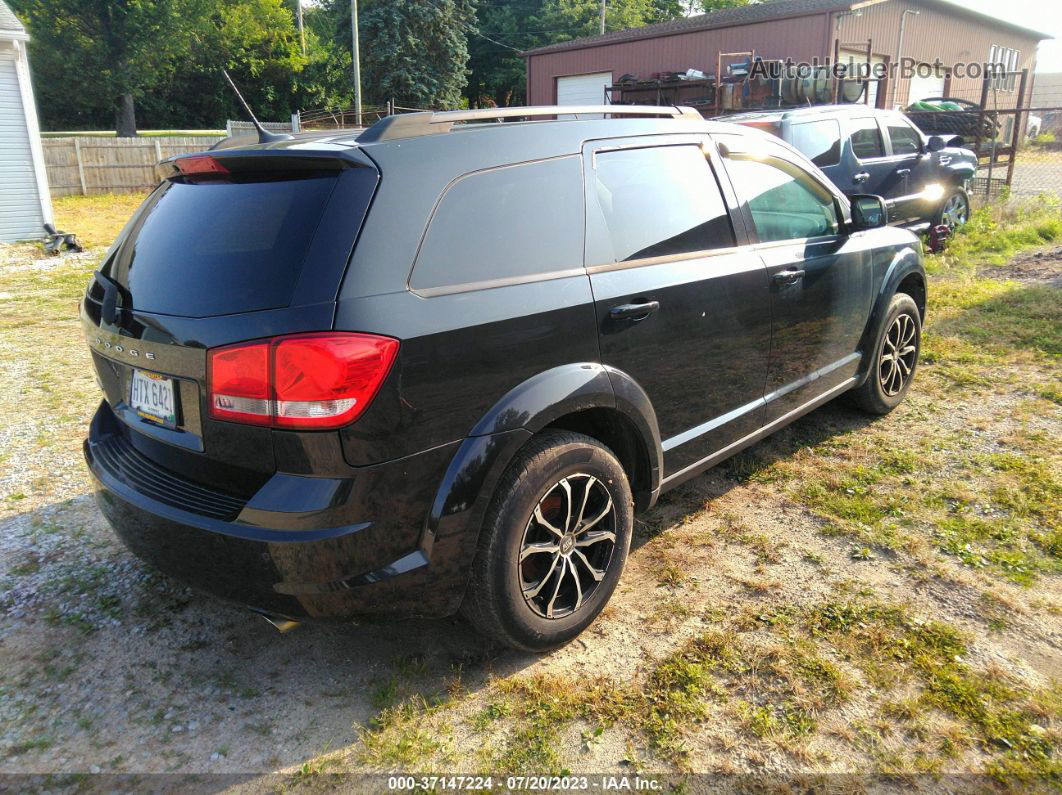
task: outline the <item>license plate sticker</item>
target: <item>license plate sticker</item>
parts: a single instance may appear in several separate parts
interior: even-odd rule
[[[174,381],[161,375],[134,369],[131,384],[130,406],[142,418],[171,427],[176,427],[176,407]]]

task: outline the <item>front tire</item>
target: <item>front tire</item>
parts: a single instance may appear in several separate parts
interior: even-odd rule
[[[965,189],[958,187],[946,196],[935,214],[934,225],[944,225],[953,234],[968,221],[970,214],[970,202],[968,194]]]
[[[920,352],[921,316],[913,297],[903,293],[897,293],[892,298],[887,312],[876,339],[870,372],[864,384],[850,393],[856,406],[871,414],[883,415],[893,410],[904,398],[914,378]]]
[[[548,431],[529,441],[509,466],[498,487],[485,520],[462,613],[478,631],[504,645],[526,651],[543,652],[571,641],[592,623],[613,593],[627,558],[633,528],[633,500],[627,476],[613,451],[591,437],[567,431]]]

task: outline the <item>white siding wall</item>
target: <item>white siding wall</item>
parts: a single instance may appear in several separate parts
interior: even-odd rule
[[[0,41],[0,242],[42,237],[44,219],[36,172],[34,168],[31,142],[20,84],[16,50],[7,42]]]

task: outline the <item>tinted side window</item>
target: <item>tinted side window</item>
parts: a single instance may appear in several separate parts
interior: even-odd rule
[[[864,159],[883,157],[885,153],[882,136],[876,120],[872,118],[857,118],[850,121],[852,129],[851,138],[853,150],[857,158]]]
[[[835,234],[838,229],[837,212],[833,194],[796,165],[775,157],[734,151],[727,157],[726,166],[739,197],[749,205],[759,240],[765,242],[804,238]]]
[[[893,154],[898,155],[913,154],[921,151],[921,139],[917,132],[908,125],[901,123],[887,124],[888,133],[891,141]]]
[[[410,280],[412,289],[426,289],[539,275],[583,267],[583,196],[581,167],[578,156],[506,167],[472,174],[455,182],[443,197],[430,222]]]
[[[839,123],[835,120],[825,120],[795,124],[792,128],[792,145],[810,159],[816,165],[821,167],[834,165],[838,163],[840,158],[840,132]]]
[[[612,261],[619,262],[645,258],[680,254],[734,246],[735,239],[729,216],[713,172],[701,148],[695,145],[677,145],[596,153],[593,184],[607,234],[605,248],[611,247]]]

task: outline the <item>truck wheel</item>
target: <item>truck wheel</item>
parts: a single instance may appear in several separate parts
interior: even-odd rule
[[[917,305],[911,296],[898,292],[892,298],[883,323],[877,335],[869,374],[864,384],[851,392],[852,400],[856,406],[871,414],[883,415],[889,412],[902,402],[915,375],[920,350],[921,318]]]
[[[966,223],[970,215],[970,201],[966,190],[960,187],[955,189],[947,195],[937,211],[934,220],[934,225],[944,225],[953,233],[960,227]]]
[[[483,634],[507,646],[537,653],[565,644],[581,633],[597,616],[613,593],[627,558],[633,526],[633,499],[627,476],[613,452],[592,437],[565,431],[547,431],[530,441],[511,464],[500,482],[485,521],[462,614]]]

